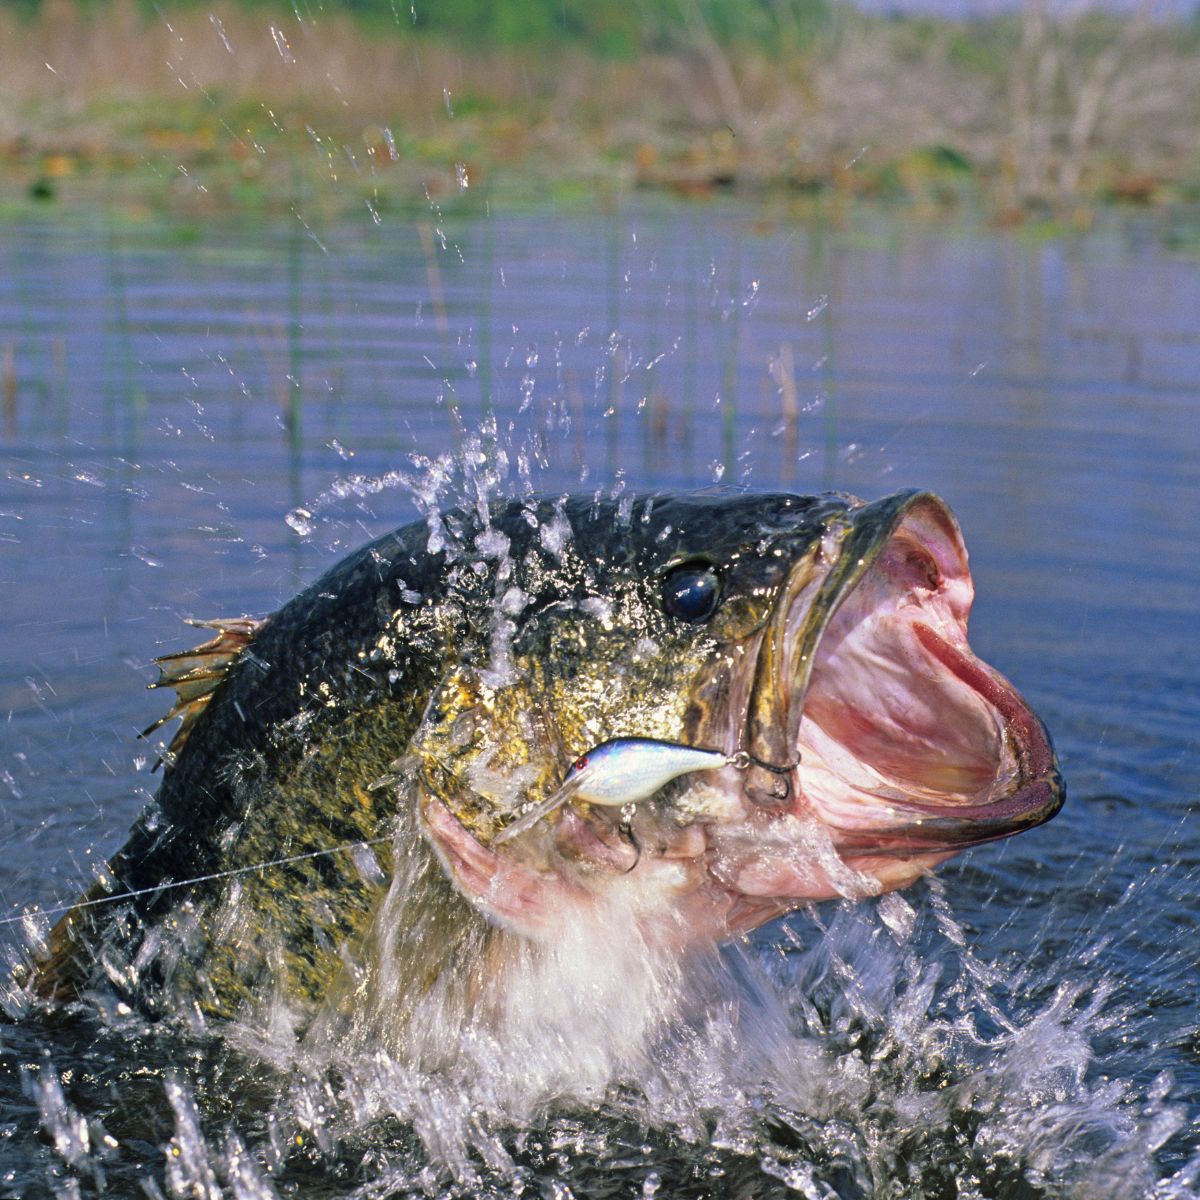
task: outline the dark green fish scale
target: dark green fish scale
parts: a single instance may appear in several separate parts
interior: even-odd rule
[[[663,571],[693,557],[712,563],[723,573],[727,635],[743,635],[763,620],[790,565],[819,539],[828,522],[858,505],[849,498],[715,492],[676,496],[510,501],[490,508],[489,527],[509,540],[504,577],[472,547],[485,528],[477,512],[457,509],[441,518],[452,535],[448,549],[429,553],[430,525],[421,521],[388,534],[348,556],[269,618],[222,680],[175,761],[168,764],[158,796],[111,862],[111,886],[94,888],[88,898],[141,889],[386,836],[396,820],[396,789],[371,787],[409,749],[433,691],[456,668],[479,668],[489,662],[494,604],[509,586],[519,588],[529,600],[515,621],[515,644],[549,686],[563,686],[591,671],[602,690],[609,665],[579,615],[573,651],[556,609],[590,598],[610,600],[631,624],[630,638],[654,631],[669,650],[645,666],[645,678],[614,682],[611,705],[598,714],[579,714],[574,728],[623,735],[619,690],[679,689],[722,632],[671,623],[658,602]],[[66,999],[99,982],[102,956],[121,967],[106,972],[119,995],[145,1009],[177,1007],[193,996],[206,1011],[227,1016],[271,987],[310,1000],[326,995],[367,936],[386,884],[363,876],[348,850],[73,911],[56,927],[39,979],[43,992]],[[467,911],[444,880],[436,902],[458,922]],[[426,877],[432,856],[418,837],[414,820],[404,826]],[[395,869],[388,845],[373,848],[385,877]],[[709,702],[685,694],[675,698],[681,715]]]

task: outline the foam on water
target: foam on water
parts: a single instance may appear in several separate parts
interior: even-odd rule
[[[1078,951],[1052,989],[1011,994],[1009,976],[977,954],[938,881],[929,879],[910,894],[802,914],[721,951],[678,955],[666,928],[673,915],[634,889],[615,888],[590,917],[569,919],[552,944],[502,938],[468,988],[434,986],[413,997],[412,958],[384,939],[352,1005],[302,1031],[277,1000],[226,1035],[247,1080],[265,1064],[271,1071],[266,1114],[224,1110],[201,1075],[168,1069],[162,1078],[174,1128],[164,1147],[164,1182],[169,1196],[258,1199],[280,1195],[314,1171],[331,1182],[356,1171],[364,1181],[343,1194],[584,1195],[625,1182],[649,1194],[690,1195],[748,1173],[759,1181],[753,1194],[837,1198],[891,1196],[1170,1198],[1195,1197],[1200,1158],[1156,1184],[1155,1155],[1185,1119],[1164,1076],[1142,1089],[1108,1074],[1096,1048],[1131,1016]],[[106,1133],[69,1105],[53,1076],[45,1072],[29,1085],[56,1154],[77,1180],[102,1180]],[[379,925],[401,928],[405,891],[423,886],[415,858],[398,870]]]
[[[145,1056],[169,1117],[157,1176],[169,1196],[264,1200],[316,1180],[343,1195],[585,1195],[626,1188],[648,1194],[697,1195],[754,1179],[753,1194],[816,1197],[1070,1197],[1183,1199],[1199,1195],[1200,1157],[1157,1183],[1156,1154],[1185,1120],[1167,1075],[1139,1084],[1129,1072],[1110,1071],[1111,1047],[1135,1016],[1095,967],[1093,945],[1081,942],[1064,955],[1054,981],[1020,979],[976,950],[939,881],[930,877],[907,894],[808,910],[725,949],[681,955],[672,949],[672,911],[633,887],[615,886],[590,916],[568,918],[553,943],[535,943],[473,930],[457,949],[459,963],[486,964],[471,976],[414,989],[412,939],[443,937],[405,918],[407,898],[427,884],[428,855],[401,856],[377,925],[380,934],[351,1003],[338,1002],[306,1029],[278,998],[189,1052],[170,1042]],[[103,1122],[122,1117],[131,1080],[118,1075],[92,1113],[67,1095],[49,1061],[24,1081],[51,1147],[59,1196],[101,1192],[125,1151]],[[142,1054],[158,1035],[134,1016],[108,1013],[109,1037],[130,1039],[126,1059]],[[231,1095],[210,1078],[214,1053]]]

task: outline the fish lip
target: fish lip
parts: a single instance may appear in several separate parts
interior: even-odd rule
[[[1049,733],[1043,723],[1008,682],[944,638],[924,622],[913,621],[913,633],[927,651],[996,708],[1005,719],[1008,738],[1018,763],[1019,785],[998,798],[984,803],[956,806],[949,810],[911,800],[900,806],[916,814],[907,835],[923,849],[960,848],[1002,838],[1044,823],[1056,815],[1065,801],[1065,789]]]
[[[800,746],[800,725],[807,707],[810,686],[823,641],[841,607],[865,580],[873,565],[910,515],[921,508],[920,519],[940,524],[957,556],[964,588],[961,616],[964,650],[919,618],[910,618],[912,636],[928,656],[983,699],[1002,718],[1005,743],[1017,769],[1003,793],[979,802],[927,803],[913,796],[880,798],[879,819],[872,828],[849,828],[814,812],[828,826],[839,854],[916,855],[956,851],[1036,827],[1054,817],[1065,802],[1065,789],[1048,730],[1010,683],[972,654],[965,643],[965,624],[973,593],[961,533],[950,509],[930,492],[907,491],[850,510],[840,532],[840,554],[825,573],[810,609],[798,624],[793,613],[782,616],[792,643],[780,662],[786,675],[775,684],[788,709],[784,714],[784,746],[793,750]],[[810,811],[804,797],[804,762],[791,774],[792,811]]]
[[[862,581],[905,517],[920,504],[932,505],[962,542],[955,520],[944,502],[931,492],[908,488],[868,503],[851,496],[831,495],[827,498],[835,502],[826,516],[818,556],[824,568],[806,588],[803,576],[813,572],[812,562],[803,557],[786,581],[756,654],[755,671],[746,710],[742,743],[753,757],[772,763],[793,762],[809,684],[822,639],[842,604]],[[774,803],[769,793],[755,795],[752,784],[745,790],[756,800]],[[793,794],[799,782],[795,771],[790,778]],[[802,602],[809,588],[814,589],[807,606]]]
[[[958,850],[1004,838],[1052,820],[1065,802],[1065,788],[1048,730],[1009,683],[941,637],[925,623],[914,620],[913,629],[918,641],[953,673],[983,696],[1004,716],[1009,743],[1015,753],[1019,772],[1016,786],[996,798],[978,804],[932,805],[912,799],[892,801],[891,806],[900,813],[910,814],[911,820],[893,825],[884,832],[838,831],[834,838],[840,852],[923,853]]]

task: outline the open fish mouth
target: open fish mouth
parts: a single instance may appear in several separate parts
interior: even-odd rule
[[[848,860],[864,855],[927,856],[1001,838],[1049,820],[1061,806],[1065,794],[1048,733],[1009,681],[974,655],[966,638],[973,586],[962,536],[947,506],[930,493],[902,493],[854,511],[840,537],[840,551],[809,604],[794,601],[782,624],[785,648],[778,657],[788,678],[780,680],[777,694],[790,695],[782,730],[798,761],[788,806],[795,815],[815,817],[827,830],[838,853]]]

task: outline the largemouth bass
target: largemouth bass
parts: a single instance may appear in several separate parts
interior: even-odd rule
[[[961,532],[946,505],[932,494],[908,490],[871,503],[840,495],[697,494],[517,501],[454,511],[394,531],[349,556],[268,619],[219,621],[203,647],[159,660],[183,721],[168,750],[161,789],[100,882],[56,927],[33,982],[42,995],[65,1001],[98,990],[143,1008],[228,1016],[271,994],[300,1012],[361,997],[385,961],[413,995],[458,974],[480,981],[513,943],[545,942],[618,890],[664,942],[683,947],[727,939],[812,899],[865,896],[902,887],[954,852],[1035,826],[1055,815],[1065,795],[1048,733],[1008,681],[972,653],[965,633],[974,591]],[[597,746],[618,763],[600,784],[554,800],[573,762]]]

